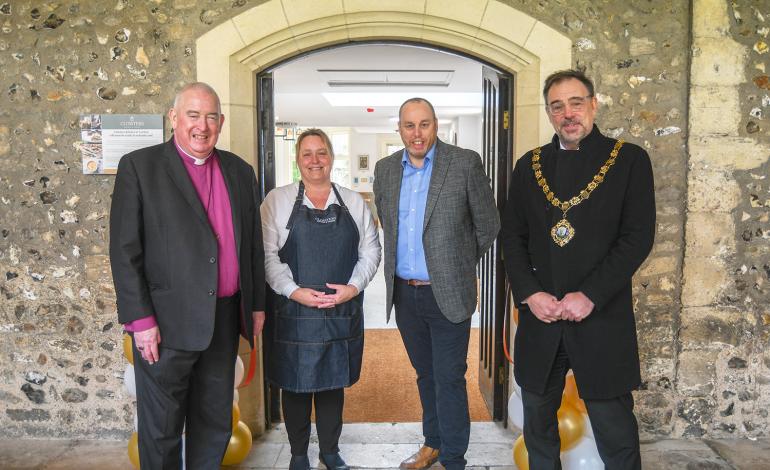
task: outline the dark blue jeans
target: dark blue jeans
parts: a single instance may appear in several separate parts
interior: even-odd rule
[[[423,413],[423,432],[426,446],[440,449],[439,460],[447,470],[464,469],[466,462],[464,456],[468,446],[470,430],[470,421],[465,377],[470,330],[470,319],[456,324],[451,322],[441,313],[430,286],[410,286],[396,281],[394,288],[394,300],[397,325],[411,363],[417,374],[417,382]]]

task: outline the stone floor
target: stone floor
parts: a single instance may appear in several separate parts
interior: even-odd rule
[[[770,470],[770,439],[754,440],[665,440],[642,443],[643,469],[649,470]],[[126,442],[104,441],[30,440],[0,440],[0,470],[32,470],[96,469],[103,470],[133,469],[127,457]],[[416,423],[379,424],[349,424],[344,426],[340,446],[342,454],[350,465],[357,468],[380,469],[397,468],[400,461],[415,451],[420,440],[420,425]],[[470,448],[467,454],[469,469],[514,470],[511,446],[517,434],[494,423],[473,423]],[[288,468],[289,452],[285,431],[281,425],[256,440],[249,456],[240,466],[226,467],[235,470]],[[317,466],[317,442],[313,440],[310,450],[311,462]]]

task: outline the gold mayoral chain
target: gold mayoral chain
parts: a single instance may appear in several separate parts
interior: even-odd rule
[[[591,194],[604,180],[605,175],[614,164],[620,149],[625,142],[620,139],[615,145],[608,159],[599,171],[579,194],[566,201],[562,201],[554,195],[542,173],[542,167],[540,161],[541,148],[539,147],[533,151],[532,162],[532,167],[537,183],[542,189],[548,202],[562,211],[562,219],[555,224],[551,229],[550,233],[553,240],[558,246],[562,247],[571,241],[575,234],[575,229],[569,222],[566,217],[568,211],[582,202],[588,199]]]

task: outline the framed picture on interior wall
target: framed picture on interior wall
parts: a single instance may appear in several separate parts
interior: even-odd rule
[[[358,166],[359,170],[368,170],[369,168],[369,156],[367,155],[359,155],[358,158]]]
[[[287,127],[289,128],[285,128],[286,132],[283,138],[287,141],[294,141],[296,137],[295,134],[296,130],[292,127]]]
[[[277,126],[276,125],[274,133],[275,131],[274,137],[285,137],[286,135],[286,128],[284,127]]]

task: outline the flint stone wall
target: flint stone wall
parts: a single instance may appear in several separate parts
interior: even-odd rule
[[[605,133],[643,145],[652,157],[656,180],[658,227],[655,249],[634,280],[634,291],[643,375],[636,408],[643,437],[756,437],[770,434],[770,285],[770,183],[768,179],[770,92],[768,38],[770,7],[765,1],[678,0],[635,0],[627,1],[505,0],[507,4],[559,30],[573,40],[573,64],[595,78],[601,108],[597,122]],[[78,116],[87,113],[166,113],[176,89],[195,78],[195,39],[212,27],[247,10],[261,1],[132,0],[37,2],[0,2],[0,191],[0,436],[91,438],[127,437],[132,429],[134,404],[121,383],[125,367],[107,252],[109,207],[114,177],[81,174]]]

